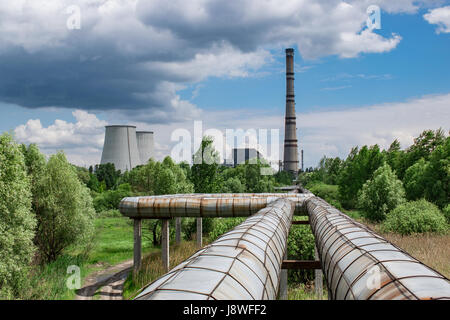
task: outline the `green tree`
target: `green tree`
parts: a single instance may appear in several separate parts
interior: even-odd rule
[[[384,156],[380,151],[378,145],[374,145],[369,148],[367,146],[363,146],[359,151],[357,147],[353,148],[345,161],[338,177],[339,193],[340,203],[346,208],[354,208],[357,203],[357,197],[359,191],[367,180],[372,178],[373,173],[384,163]]]
[[[94,211],[91,197],[87,188],[79,180],[75,171],[67,161],[65,156],[61,151],[55,155],[51,156],[42,173],[36,182],[36,193],[34,197],[36,200],[36,206],[35,211],[37,219],[37,226],[36,243],[43,258],[48,262],[55,260],[62,251],[70,245],[76,243],[82,243],[88,240],[93,231],[93,223]]]
[[[116,170],[114,164],[110,163],[105,163],[107,164],[103,164],[97,165],[95,167],[95,175],[96,175],[99,182],[105,182],[107,190],[109,190],[116,186],[116,184],[120,176],[120,170]]]
[[[194,185],[195,193],[216,193],[220,191],[219,160],[219,153],[213,148],[213,140],[211,137],[205,136],[202,140],[200,148],[197,151],[193,156],[193,165],[191,169],[191,179]]]
[[[12,297],[17,295],[21,281],[25,275],[26,269],[31,261],[35,248],[33,244],[34,231],[36,224],[35,218],[31,211],[31,199],[30,182],[27,174],[24,156],[19,147],[14,141],[10,135],[6,133],[0,136],[0,298]]]
[[[392,171],[388,164],[384,164],[374,172],[373,177],[364,184],[358,196],[358,207],[363,210],[366,218],[373,221],[380,221],[385,219],[386,214],[405,201],[405,192],[401,182]]]
[[[410,200],[416,200],[424,197],[425,195],[426,181],[425,181],[427,170],[428,172],[429,163],[422,158],[410,167],[406,170],[403,181],[407,199]]]

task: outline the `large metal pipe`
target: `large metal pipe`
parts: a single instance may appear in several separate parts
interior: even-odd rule
[[[279,199],[269,204],[241,224],[198,252],[163,276],[142,289],[136,299],[141,300],[160,300],[191,299],[209,300],[214,299],[238,300],[261,299],[276,299],[279,288],[281,265],[287,246],[287,239],[295,207],[292,201],[285,199]]]
[[[450,299],[450,283],[448,279],[431,268],[425,265],[368,228],[347,216],[318,197],[311,197],[306,202],[307,211],[319,254],[323,272],[326,278],[331,299],[344,300],[413,299]]]
[[[157,196],[129,197],[125,198],[120,202],[119,209],[123,215],[131,218],[154,219],[162,219],[178,217],[244,217],[252,215],[272,202],[280,198],[288,198],[294,202],[296,215],[305,212],[304,207],[305,200],[313,194],[283,193],[274,193],[256,194],[250,193],[248,194],[186,194]]]

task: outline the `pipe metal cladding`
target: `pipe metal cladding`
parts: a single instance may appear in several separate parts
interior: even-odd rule
[[[163,300],[190,299],[211,300],[215,299],[226,300],[276,299],[279,288],[280,275],[282,261],[287,248],[287,239],[295,207],[294,202],[286,199],[279,199],[274,201],[254,215],[201,250],[163,276],[142,289],[136,299],[141,300]]]
[[[305,210],[304,205],[306,199],[313,194],[281,193],[264,193],[258,194],[246,193],[238,194],[184,194],[155,196],[129,197],[125,198],[120,202],[119,207],[120,212],[125,216],[132,218],[151,219],[164,219],[178,217],[244,217],[252,215],[272,202],[280,198],[288,198],[294,202],[296,214],[304,214]]]
[[[360,300],[427,299],[450,299],[450,281],[441,274],[420,262],[372,231],[367,227],[355,221],[318,197],[311,197],[306,202],[311,227],[314,234],[323,272],[326,278],[331,298],[339,300]]]

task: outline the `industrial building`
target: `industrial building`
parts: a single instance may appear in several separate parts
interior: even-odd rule
[[[136,126],[128,125],[110,125],[105,127],[105,137],[103,150],[100,164],[113,163],[116,169],[122,172],[129,171],[135,167],[146,163],[154,154],[154,145],[153,132],[147,131],[136,132]]]
[[[235,167],[240,164],[242,164],[252,159],[262,159],[263,157],[261,153],[254,148],[233,148],[232,151],[232,161],[226,161],[226,163],[231,163]]]

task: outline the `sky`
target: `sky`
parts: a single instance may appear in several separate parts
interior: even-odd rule
[[[180,129],[194,134],[194,121],[201,121],[203,130],[215,129],[224,134],[229,129],[279,130],[278,139],[269,138],[269,145],[278,141],[278,152],[267,152],[272,161],[282,157],[282,142],[284,137],[285,87],[285,48],[295,48],[295,83],[298,149],[304,149],[304,167],[316,166],[322,156],[345,158],[352,147],[377,144],[386,149],[396,137],[406,149],[423,130],[443,128],[448,133],[450,124],[450,1],[367,0],[253,0],[229,1],[197,0],[185,1],[146,0],[16,0],[0,2],[0,132],[10,131],[20,143],[36,143],[48,155],[63,149],[71,162],[83,166],[99,163],[104,139],[104,126],[112,124],[133,124],[140,130],[154,130],[157,160],[172,154],[179,141],[175,139]],[[368,22],[368,6],[380,7],[380,26]],[[249,141],[253,145],[262,141]]]

